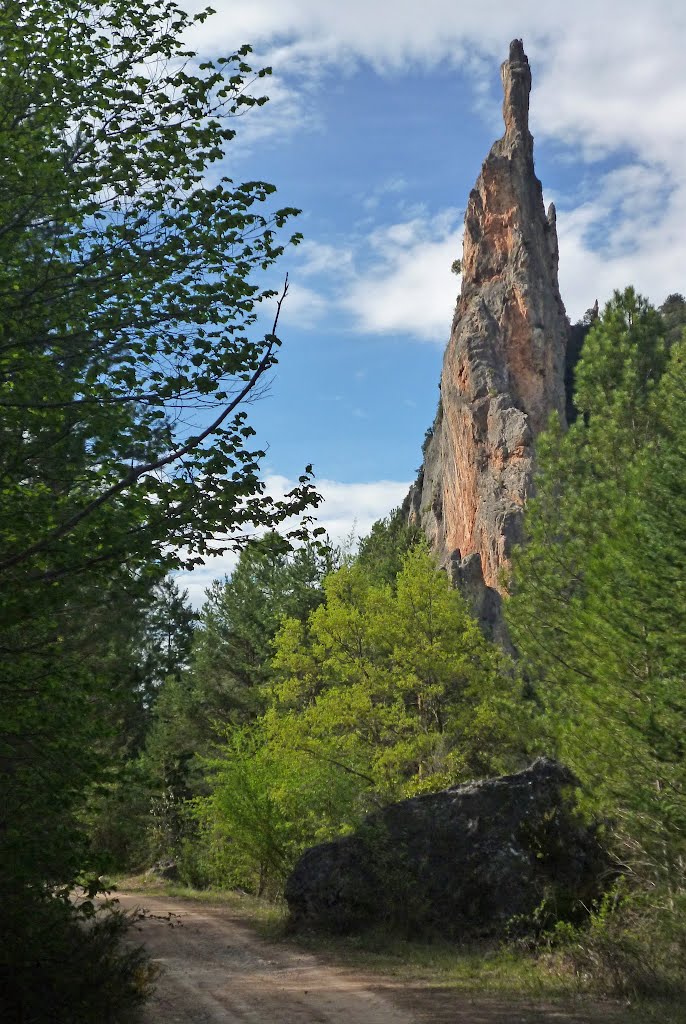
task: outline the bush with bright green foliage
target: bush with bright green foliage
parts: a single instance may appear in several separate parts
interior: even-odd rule
[[[573,971],[580,987],[597,993],[635,1001],[657,997],[683,1006],[686,971],[686,892],[670,893],[660,889],[631,891],[624,879],[620,879],[620,883],[611,889],[582,928],[563,922],[544,938],[553,954],[553,962]]]
[[[485,640],[462,598],[422,543],[407,553],[394,585],[370,581],[360,564],[345,566],[324,580],[325,601],[304,621],[287,619],[275,639],[274,677],[264,694],[269,706],[252,728],[228,731],[225,749],[211,762],[210,795],[199,801],[198,812],[207,827],[224,836],[233,881],[259,889],[278,888],[303,848],[351,829],[371,810],[393,800],[438,789],[477,776],[497,774],[523,763],[528,718],[511,661],[496,647]]]

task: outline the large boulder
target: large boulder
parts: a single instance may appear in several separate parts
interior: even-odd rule
[[[608,865],[593,828],[584,824],[574,810],[575,777],[565,766],[542,757],[524,771],[508,776],[458,786],[398,802],[369,817],[356,833],[309,849],[298,861],[287,883],[285,893],[293,926],[346,934],[381,924],[412,934],[438,934],[457,939],[502,936],[513,930],[532,929],[541,918],[571,918],[600,894]]]

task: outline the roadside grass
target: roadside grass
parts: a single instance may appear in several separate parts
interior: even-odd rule
[[[606,1008],[608,1024],[686,1024],[686,1007],[671,999],[654,998],[631,1001],[604,996],[595,991],[573,972],[561,956],[549,953],[535,954],[517,946],[469,945],[462,946],[441,941],[431,943],[406,940],[378,931],[352,937],[334,937],[300,932],[291,942],[337,964],[344,964],[361,972],[382,975],[407,983],[460,993],[467,997],[486,997],[516,1005],[553,1004],[564,1010],[583,1013],[585,1007],[594,1011],[593,1020],[597,1020],[598,1007]]]
[[[522,1003],[536,1002],[554,1004],[582,1013],[585,1007],[606,1006],[608,1022],[634,1024],[686,1024],[686,1008],[664,999],[648,999],[633,1003],[602,997],[589,989],[560,956],[553,954],[536,954],[516,946],[460,945],[439,940],[418,942],[391,935],[379,928],[358,936],[334,936],[311,932],[291,933],[288,928],[287,908],[284,902],[272,902],[236,890],[196,889],[148,874],[112,880],[114,899],[117,890],[142,896],[165,897],[227,908],[265,939],[311,952],[332,965],[348,967],[359,973],[396,980],[404,984],[455,991],[469,997],[484,997]]]

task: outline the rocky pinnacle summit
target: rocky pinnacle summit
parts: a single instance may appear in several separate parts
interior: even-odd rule
[[[488,620],[487,602],[498,602],[497,592],[502,590],[501,572],[521,535],[523,506],[532,486],[533,442],[554,410],[565,421],[564,363],[569,326],[558,285],[558,247],[554,206],[544,209],[542,187],[534,172],[533,141],[528,124],[531,71],[521,40],[512,41],[508,60],[502,64],[504,136],[493,145],[469,198],[465,217],[461,288],[442,369],[440,402],[420,473],[408,496],[406,507],[409,520],[420,524],[441,561],[477,605],[476,611]]]

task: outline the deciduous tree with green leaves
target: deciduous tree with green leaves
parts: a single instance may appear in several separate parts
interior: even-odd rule
[[[437,788],[470,776],[494,773],[511,763],[519,741],[506,723],[516,685],[507,656],[484,638],[461,595],[453,589],[446,574],[438,570],[424,542],[406,553],[394,587],[368,580],[362,565],[344,567],[325,581],[326,602],[312,614],[306,624],[287,620],[278,636],[274,666],[282,681],[275,686],[266,721],[273,720],[286,745],[298,742],[307,756],[336,756],[374,781],[374,794],[386,799]]]
[[[249,732],[229,730],[226,749],[212,763],[209,797],[201,803],[204,825],[221,838],[220,846],[253,867],[241,884],[264,884],[267,873],[277,886],[305,846],[343,832],[379,804],[479,776],[499,773],[522,763],[528,720],[511,662],[499,649],[486,641],[459,594],[423,544],[406,553],[394,586],[368,576],[363,562],[345,566],[324,580],[325,601],[306,620],[287,619],[278,633],[267,710]],[[249,839],[264,852],[259,864],[247,854]],[[265,818],[258,809],[264,804],[271,809]]]
[[[206,13],[189,18],[172,0],[67,0],[60,4],[10,0],[0,10],[0,632],[0,753],[4,798],[0,814],[0,887],[6,926],[22,931],[27,908],[71,884],[86,859],[76,817],[86,789],[102,769],[116,691],[102,657],[113,621],[123,610],[144,602],[169,569],[194,565],[210,550],[228,549],[257,528],[272,528],[316,503],[308,470],[284,500],[269,498],[259,476],[260,457],[244,407],[276,360],[279,297],[260,280],[296,236],[282,231],[296,210],[272,204],[273,186],[263,181],[235,182],[226,161],[236,116],[266,101],[255,86],[270,70],[251,71],[248,47],[200,65],[182,38]],[[2,981],[11,979],[17,1000],[42,988],[34,973],[24,987],[29,945],[18,942],[3,945]],[[257,321],[260,304],[277,298],[266,334]],[[39,1019],[19,1004],[12,1012]]]

